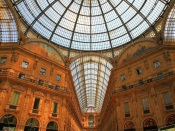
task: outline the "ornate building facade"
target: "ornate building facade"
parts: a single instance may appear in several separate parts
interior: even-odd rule
[[[75,40],[76,28],[73,31],[69,48],[65,48],[64,45],[55,44],[54,36],[58,26],[61,22],[62,16],[53,30],[53,32],[47,40],[47,34],[42,34],[45,30],[38,31],[39,25],[35,26],[41,16],[47,14],[49,19],[45,19],[40,24],[53,19],[46,13],[52,5],[55,11],[54,5],[59,1],[55,0],[44,0],[42,6],[40,1],[32,1],[30,6],[30,1],[26,0],[0,0],[0,97],[0,130],[25,131],[122,131],[155,131],[168,128],[175,128],[175,2],[172,0],[161,0],[152,7],[156,8],[156,4],[160,4],[158,7],[162,6],[163,10],[155,21],[151,23],[148,17],[143,19],[151,26],[144,31],[137,37],[132,36],[132,30],[127,29],[127,25],[122,17],[120,17],[121,22],[126,30],[128,35],[131,40],[127,43],[111,49],[101,49],[97,51],[89,50],[79,50],[80,46],[74,47],[78,49],[73,49]],[[79,5],[80,9],[85,8],[89,1],[76,1],[68,3],[63,14],[63,18],[72,3]],[[129,4],[130,0],[122,0],[119,5],[123,2],[128,5],[143,17],[144,13],[137,9],[134,1]],[[107,27],[109,23],[105,15],[103,17],[109,39],[114,32],[110,32]],[[105,5],[102,1],[90,0],[90,9],[93,13],[92,4]],[[112,2],[107,2],[119,17],[119,13],[114,8]],[[78,18],[82,11],[77,11],[77,16],[76,24],[82,22]],[[36,16],[34,12],[37,10],[37,5],[42,12]],[[93,20],[92,13],[90,13],[90,26],[93,26]],[[105,10],[101,5],[99,8],[103,14]],[[54,20],[48,26],[49,29],[54,24]],[[146,0],[141,7],[143,7],[147,5]],[[154,9],[149,9],[151,14],[156,12],[151,12]],[[62,6],[66,6],[66,3],[62,2]],[[49,3],[47,7],[43,7],[47,3]],[[112,45],[112,37],[109,41]],[[137,33],[136,26],[135,28],[135,35]],[[35,16],[32,22],[29,21]],[[64,36],[68,35],[63,31]],[[48,25],[43,25],[44,29]],[[94,34],[92,34],[92,44]],[[82,38],[79,36],[81,40],[86,38]]]

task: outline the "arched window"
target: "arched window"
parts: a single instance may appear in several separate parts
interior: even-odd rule
[[[166,22],[164,34],[165,41],[170,41],[174,42],[175,40],[175,4],[174,6],[169,14],[169,15]]]
[[[57,123],[56,123],[52,121],[48,123],[46,131],[58,131],[58,127]]]
[[[30,131],[28,130],[33,131],[38,131],[39,129],[39,124],[38,120],[34,118],[29,118],[31,119],[28,119],[25,125],[24,131]]]
[[[6,130],[4,129],[11,130],[15,130],[17,122],[17,120],[15,116],[10,114],[6,114],[8,115],[4,115],[0,120],[0,130]]]
[[[133,122],[129,121],[127,122],[126,122],[124,127],[124,131],[135,131],[135,124]]]
[[[0,42],[17,42],[18,40],[18,36],[17,27],[13,16],[11,12],[7,6],[4,0],[0,0]]]
[[[157,131],[158,129],[156,121],[153,119],[149,118],[145,120],[143,124],[144,131],[148,131],[149,130],[153,131]]]
[[[91,114],[88,118],[88,125],[91,126],[89,127],[94,126],[94,116],[92,115]]]
[[[168,116],[166,120],[166,125],[168,126],[174,124],[175,124],[175,114]]]

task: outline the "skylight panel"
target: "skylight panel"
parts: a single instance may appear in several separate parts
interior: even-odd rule
[[[41,9],[43,10],[48,6],[49,6],[48,0],[37,0],[37,2]],[[31,5],[29,4],[32,3],[34,4],[35,2],[35,5],[34,5],[29,8],[33,8],[37,7],[38,8],[37,4],[36,3],[36,1],[27,0],[25,0],[29,2],[27,4]],[[34,8],[34,10],[35,10],[35,9]]]
[[[77,14],[74,13],[68,10],[67,11],[64,16],[64,18],[65,18],[73,22],[75,22],[77,17]]]
[[[106,13],[112,10],[113,9],[109,3],[107,2],[101,6],[104,13]]]
[[[90,50],[90,43],[85,43],[74,41],[72,43],[72,48],[75,49],[82,50],[80,49],[85,50]]]
[[[130,41],[130,36],[129,38],[128,34],[126,34],[116,39],[113,39],[112,42],[112,46],[115,47],[123,45],[122,44]]]
[[[124,23],[128,22],[136,13],[136,12],[131,6],[125,13],[121,15],[122,20],[123,18]]]
[[[64,7],[59,1],[57,2],[53,5],[52,6],[52,7],[55,11],[56,12],[61,15],[63,15],[66,9],[66,7]],[[66,0],[66,1],[67,1],[68,0]],[[59,10],[58,11],[58,9],[59,9]]]
[[[103,16],[105,16],[106,23],[107,22],[108,23],[110,21],[114,20],[117,16],[115,12],[116,11],[111,11]]]
[[[127,11],[129,7],[129,5],[124,1],[122,1],[116,8],[116,10],[119,14],[120,15]]]
[[[91,31],[92,35],[95,33],[101,33],[106,32],[106,28],[105,24],[101,24],[99,25],[95,25],[91,27],[91,28],[92,33]]]
[[[108,34],[106,33],[102,33],[104,34],[96,34],[92,35],[92,42],[99,42],[104,41],[108,41]]]
[[[90,17],[79,15],[77,23],[79,24],[90,25]]]
[[[148,19],[151,23],[155,22],[155,21],[161,13],[164,8],[164,4],[160,2],[159,1],[156,5],[156,6],[152,12],[148,17]]]
[[[90,8],[88,7],[82,7],[80,11],[80,15],[90,16]],[[80,9],[80,8],[79,7],[79,9]],[[78,12],[77,11],[77,13],[78,13]]]
[[[55,0],[48,0],[49,3],[51,3]]]
[[[49,8],[45,13],[47,16],[48,17],[53,21],[56,23],[57,23],[61,16],[57,13],[51,8]]]
[[[19,14],[29,26],[27,29],[34,29],[34,31],[42,36],[46,39],[66,48],[71,48],[76,50],[89,51],[96,51],[109,49],[114,48],[127,43],[131,41],[141,35],[158,21],[159,17],[163,14],[168,5],[170,0],[163,1],[157,0],[125,0],[121,1],[117,0],[95,0],[91,1],[87,0],[58,0],[60,1],[52,0],[36,0],[38,1],[22,0],[18,4],[14,4],[15,8]],[[64,34],[58,31],[59,27],[64,28]],[[149,22],[144,26],[144,21]],[[26,36],[30,31],[26,30]],[[68,31],[68,36],[67,34],[63,35]],[[93,37],[96,35],[101,37]],[[39,22],[36,25],[35,22]],[[78,35],[75,33],[80,33]],[[140,27],[144,27],[143,29]],[[132,33],[137,32],[134,34]],[[110,35],[107,37],[105,36]]]
[[[53,31],[56,24],[54,23],[49,19],[48,18],[48,17],[43,14],[38,20],[41,24],[42,23],[43,26],[46,26],[44,27],[51,31]]]
[[[18,8],[22,16],[25,17],[25,21],[30,25],[34,20],[35,19],[34,16],[32,16],[28,9],[26,7],[24,3],[22,1],[19,5],[18,3]]]
[[[122,26],[122,24],[119,18],[118,18],[116,19],[115,19],[107,23],[108,31],[110,31],[110,36],[113,32],[117,31],[117,28],[121,26]],[[116,37],[115,35],[114,37]]]
[[[51,31],[50,31],[43,26],[40,24],[42,23],[36,22],[35,23],[33,26],[34,29],[38,31],[41,35],[49,39],[51,35]]]
[[[52,38],[52,41],[56,43],[62,43],[63,46],[68,47],[69,47],[70,43],[70,40],[64,38],[54,34]]]
[[[120,5],[121,1],[119,0],[109,0],[115,8],[119,3]]]
[[[140,10],[140,9],[143,5],[145,1],[143,0],[135,0],[133,4],[134,7],[136,7],[136,9]],[[131,3],[131,2],[130,1],[130,3]]]
[[[36,17],[37,16],[41,13],[41,11],[38,6],[34,1],[29,0],[25,0],[26,3],[29,9],[31,14],[32,14]]]
[[[69,10],[70,10],[75,13],[79,13],[78,12],[80,8],[80,5],[75,2],[73,2],[70,7]]]
[[[75,32],[80,33],[85,33],[90,34],[90,30],[89,26],[78,24],[76,24]]]
[[[92,7],[91,10],[92,16],[102,15],[100,14],[102,14],[101,10],[99,6],[95,7]]]
[[[72,32],[65,29],[60,26],[58,27],[57,28],[55,32],[57,34],[68,39],[71,39],[72,35]]]
[[[152,12],[153,9],[155,4],[155,0],[147,0],[145,4],[141,10],[141,13],[145,16],[146,16],[151,12]]]
[[[63,17],[59,25],[63,27],[68,30],[72,31],[74,28],[75,23],[73,23],[73,22],[68,20],[64,18]],[[63,35],[64,37],[64,34]],[[65,35],[66,35],[66,34],[65,33]]]
[[[92,26],[102,24],[104,24],[104,20],[102,16],[96,16],[91,18],[91,22]]]
[[[60,0],[61,3],[66,7],[70,4],[72,0]]]
[[[90,42],[90,35],[86,34],[75,33],[73,39],[75,41],[81,41],[86,42]]]
[[[132,18],[126,25],[129,30],[131,30],[139,25],[143,20],[143,18],[139,15],[141,14],[137,14],[134,18],[133,16],[133,20]],[[140,30],[142,30],[141,28]]]
[[[96,43],[92,43],[92,44],[91,47],[92,45],[92,50],[101,50],[110,48],[110,44],[109,41],[105,41],[105,42]]]

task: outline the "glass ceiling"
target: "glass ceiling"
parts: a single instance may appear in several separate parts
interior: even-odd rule
[[[155,32],[154,26],[153,26],[160,17],[164,12],[170,0],[11,0],[16,8],[18,12],[24,20],[28,25],[28,27],[24,34],[26,34],[32,29],[50,42],[53,42],[64,47],[71,49],[81,50],[88,51],[96,51],[101,50],[112,49],[119,46],[129,42],[141,35],[147,30],[152,27]]]
[[[16,23],[12,14],[5,2],[4,0],[0,0],[0,42],[17,42],[18,40],[18,33]]]
[[[70,67],[73,78],[74,84],[80,107],[83,112],[94,112],[99,113],[101,110],[103,102],[105,96],[112,67],[112,65],[107,61],[103,58],[96,56],[85,56],[75,60],[75,61],[71,63]]]

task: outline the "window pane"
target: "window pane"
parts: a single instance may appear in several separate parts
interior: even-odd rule
[[[125,102],[124,105],[125,114],[129,114],[130,113],[129,104],[128,102]]]
[[[57,103],[54,102],[53,105],[53,113],[57,113]]]
[[[165,93],[162,93],[165,105],[172,105],[171,99],[169,93],[167,92],[163,92]]]
[[[61,76],[57,74],[56,76],[56,80],[59,81],[61,78]]]
[[[23,61],[22,64],[23,69],[24,68],[28,68],[28,64],[30,63]]]
[[[9,104],[13,105],[17,105],[20,93],[18,92],[14,92],[12,98],[11,103]]]
[[[6,63],[7,57],[1,57],[1,64],[5,64]]]
[[[144,111],[145,110],[149,110],[149,108],[147,98],[143,98],[142,101]]]
[[[46,70],[42,68],[40,70],[40,74],[44,75],[45,73],[46,75]]]
[[[39,107],[40,98],[35,98],[33,109],[38,109]]]
[[[156,68],[160,67],[161,63],[160,65],[160,61],[156,61],[153,63],[155,68]]]

